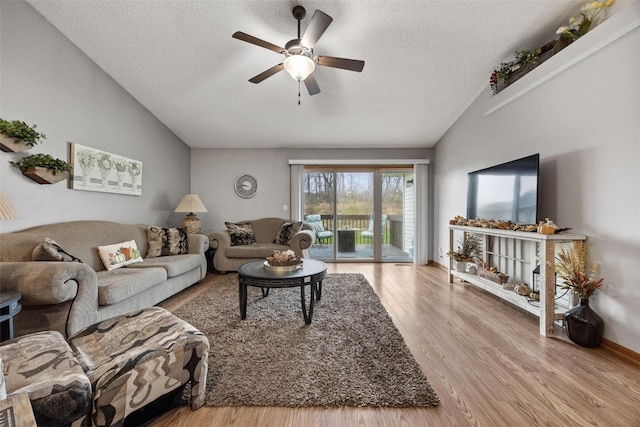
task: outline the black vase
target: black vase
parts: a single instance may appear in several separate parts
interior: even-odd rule
[[[589,298],[580,299],[580,304],[567,311],[564,316],[565,321],[566,333],[569,339],[578,345],[591,348],[600,346],[602,341],[604,330],[604,321],[589,305]]]

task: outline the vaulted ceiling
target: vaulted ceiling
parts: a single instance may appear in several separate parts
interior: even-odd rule
[[[555,38],[555,32],[584,3],[566,0],[366,1],[336,0],[320,1],[216,1],[68,0],[48,1],[27,0],[41,14],[191,148],[231,148],[432,147],[482,91],[487,88],[490,73],[501,62],[511,59],[516,49],[533,49]],[[315,54],[365,60],[362,73],[318,66],[314,74],[322,93],[310,97],[302,84],[300,105],[298,105],[298,83],[283,71],[255,85],[247,80],[284,60],[281,54],[230,37],[238,30],[280,46],[297,37],[297,24],[291,9],[299,3],[308,11],[302,22],[302,33],[317,8],[331,16],[334,20],[315,46]]]

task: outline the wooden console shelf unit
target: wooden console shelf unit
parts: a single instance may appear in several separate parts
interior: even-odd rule
[[[531,264],[528,273],[531,274],[536,263],[539,267],[539,288],[540,296],[539,307],[530,303],[528,298],[517,294],[511,290],[505,290],[498,284],[474,274],[456,271],[452,269],[453,260],[450,256],[448,268],[449,278],[449,283],[453,283],[455,277],[481,288],[539,317],[539,331],[542,336],[553,336],[554,328],[554,322],[563,318],[563,312],[556,313],[555,304],[555,280],[554,269],[552,264],[555,256],[557,243],[583,242],[587,239],[585,235],[564,232],[552,235],[544,235],[533,232],[515,231],[453,225],[449,225],[449,249],[454,251],[455,239],[455,232],[465,234],[469,233],[477,235],[484,240],[482,258],[487,263],[489,256],[504,257],[515,263]],[[535,248],[531,252],[532,262],[509,255],[490,253],[487,243],[489,238],[501,238],[517,242],[534,244]],[[514,277],[522,282],[530,282],[521,278]]]

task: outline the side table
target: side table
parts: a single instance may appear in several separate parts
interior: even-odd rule
[[[0,342],[10,339],[14,337],[13,317],[20,312],[22,307],[19,303],[21,297],[20,293],[12,291],[0,292]]]
[[[359,229],[348,228],[346,229],[338,229],[338,252],[352,253],[356,252],[356,244],[355,239],[356,231],[359,231]]]

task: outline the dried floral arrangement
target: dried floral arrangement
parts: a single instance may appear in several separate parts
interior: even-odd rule
[[[478,219],[467,219],[463,216],[457,215],[454,219],[449,221],[450,225],[455,225],[486,228],[491,229],[498,229],[516,231],[536,232],[538,226],[535,224],[531,224],[513,223],[509,221],[477,218]]]
[[[455,251],[449,251],[448,255],[453,258],[457,261],[463,261],[470,262],[480,255],[481,249],[481,243],[480,238],[476,236],[471,234],[467,234],[463,239],[458,241],[460,244]]]
[[[272,266],[288,266],[295,265],[300,263],[300,257],[296,255],[294,251],[290,250],[284,251],[274,250],[273,254],[266,258],[267,262]]]
[[[599,277],[599,266],[595,261],[592,265],[590,274],[585,267],[585,261],[588,249],[586,244],[581,242],[574,242],[568,250],[562,249],[556,257],[554,265],[556,274],[561,281],[560,288],[571,290],[579,299],[588,299],[602,286],[604,279]]]

